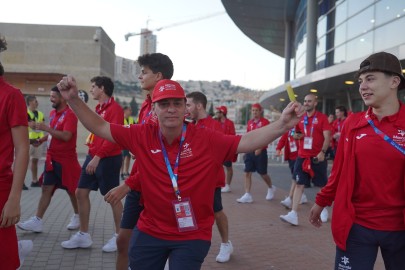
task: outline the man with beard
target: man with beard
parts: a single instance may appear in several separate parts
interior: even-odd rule
[[[18,227],[23,230],[37,232],[42,232],[43,228],[43,217],[51,201],[53,195],[56,188],[60,188],[66,190],[70,199],[74,212],[70,222],[67,226],[69,230],[78,229],[79,225],[78,207],[75,192],[81,171],[81,168],[77,158],[76,148],[77,130],[77,118],[61,95],[56,85],[50,92],[50,100],[54,109],[49,113],[50,125],[48,126],[41,122],[36,123],[35,129],[49,133],[40,139],[42,143],[47,141],[47,151],[44,171],[42,177],[42,191],[37,210],[36,215],[25,221],[17,224]]]

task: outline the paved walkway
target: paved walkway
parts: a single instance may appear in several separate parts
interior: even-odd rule
[[[212,247],[203,265],[202,270],[215,269],[227,269],[294,270],[333,269],[335,248],[330,231],[330,222],[326,223],[319,230],[315,228],[306,220],[316,192],[316,188],[306,189],[306,193],[310,202],[300,208],[300,224],[297,228],[280,221],[279,215],[287,213],[286,209],[280,205],[280,201],[286,196],[289,189],[290,181],[287,165],[274,162],[269,162],[269,172],[274,183],[278,188],[274,200],[270,201],[265,200],[267,189],[264,183],[258,175],[254,174],[252,192],[254,202],[250,204],[238,204],[235,200],[243,194],[244,173],[242,164],[235,164],[232,191],[223,195],[224,212],[228,215],[230,231],[230,238],[234,246],[234,252],[229,262],[222,264],[215,262],[215,258],[219,251],[220,241],[218,231],[215,224],[213,231]],[[91,192],[91,201],[90,230],[94,243],[91,249],[66,250],[59,246],[61,242],[68,239],[74,231],[68,231],[66,227],[73,212],[65,191],[57,190],[44,218],[44,231],[40,233],[30,233],[17,229],[19,239],[31,239],[34,243],[34,249],[26,259],[22,269],[54,270],[52,269],[115,269],[116,253],[104,253],[101,249],[104,243],[111,238],[113,231],[112,212],[99,193]],[[27,191],[23,191],[22,202],[22,221],[35,214],[40,194],[40,188],[32,188]],[[376,270],[384,269],[380,255],[375,266]],[[29,172],[26,179],[26,184],[30,183]]]

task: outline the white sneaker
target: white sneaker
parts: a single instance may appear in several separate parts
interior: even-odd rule
[[[116,242],[118,234],[115,233],[111,239],[103,246],[102,250],[105,252],[115,252],[117,249],[117,244]]]
[[[322,222],[325,223],[328,221],[328,212],[327,208],[324,208],[321,213],[320,216]]]
[[[273,184],[272,188],[268,188],[268,191],[266,196],[266,200],[271,200],[275,197],[274,196],[276,189],[276,188]]]
[[[224,193],[230,192],[230,187],[227,183],[225,186],[225,188],[224,186],[221,190],[222,193]]]
[[[67,249],[84,248],[89,248],[92,244],[94,242],[92,242],[90,234],[88,233],[80,232],[80,231],[72,235],[70,239],[66,241],[63,241],[61,244],[62,247]]]
[[[67,225],[67,229],[70,230],[75,230],[79,228],[80,226],[80,222],[79,215],[77,214],[73,214],[73,215],[70,220],[69,224]]]
[[[306,195],[304,194],[306,193],[303,193],[299,204],[304,204],[308,203],[308,200]]]
[[[43,224],[42,219],[39,218],[35,216],[34,216],[29,219],[23,222],[19,222],[17,225],[20,229],[28,231],[38,232],[42,232],[43,228]]]
[[[241,198],[237,199],[237,202],[242,203],[252,203],[253,201],[252,197],[249,193],[245,193]]]
[[[233,247],[231,241],[228,241],[228,243],[221,243],[220,250],[220,251],[216,258],[216,261],[221,263],[228,262],[230,259],[230,257],[233,252]]]
[[[20,264],[19,270],[22,266],[24,262],[26,256],[31,252],[33,248],[33,244],[32,240],[19,240],[18,243],[18,248]]]
[[[298,216],[296,212],[295,211],[291,211],[286,215],[280,215],[280,219],[283,221],[295,226],[298,226]]]
[[[290,197],[288,195],[285,199],[280,202],[281,204],[282,205],[286,207],[287,209],[291,209],[291,206],[292,202]]]

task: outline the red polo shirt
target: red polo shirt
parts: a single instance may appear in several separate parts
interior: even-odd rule
[[[260,128],[262,127],[270,124],[270,121],[263,117],[259,118],[261,119],[255,120],[257,119],[252,119],[248,121],[247,126],[247,132],[249,132],[255,129]],[[267,149],[267,146],[261,149],[265,150]]]
[[[296,132],[301,132],[303,135],[300,141],[300,147],[298,152],[298,156],[302,158],[315,157],[321,152],[324,141],[324,137],[323,132],[327,130],[331,130],[332,128],[328,121],[328,117],[324,114],[316,111],[312,116],[307,118],[307,124],[304,125],[306,114],[302,117],[300,121],[296,126]],[[304,149],[304,137],[313,137],[312,149]]]
[[[108,101],[102,104],[98,104],[96,107],[96,111],[106,122],[120,124],[124,123],[124,114],[123,110],[119,104],[115,102],[114,98],[112,96]],[[95,135],[94,134],[94,138],[92,142],[88,144],[89,148],[89,152],[90,156],[94,157],[96,155],[102,158],[114,156],[121,154],[121,148],[116,144],[110,142]]]
[[[176,199],[164,159],[158,133],[159,127],[152,125],[132,125],[128,127],[110,124],[111,132],[114,139],[122,147],[128,149],[137,156],[138,171],[142,177],[138,179],[141,183],[141,191],[144,198],[144,209],[137,224],[139,230],[158,238],[169,240],[183,240],[200,239],[210,241],[212,234],[212,227],[214,220],[214,215],[212,205],[214,198],[214,191],[217,186],[217,174],[224,161],[232,158],[235,154],[240,140],[240,136],[227,136],[209,129],[202,129],[188,124],[185,140],[181,150],[178,171],[178,186],[182,197],[190,198],[198,226],[197,230],[179,233],[173,210],[172,201]],[[169,146],[163,138],[171,165],[173,166],[179,150],[180,137]]]
[[[223,129],[224,134],[229,135],[236,135],[235,128],[233,121],[232,121],[227,118],[226,117],[224,122],[219,121],[219,122],[221,125],[222,131]]]
[[[281,151],[284,147],[284,159],[285,161],[290,160],[296,160],[297,156],[298,156],[299,142],[299,141],[294,139],[292,135],[291,137],[291,130],[282,135],[282,136],[279,140],[277,146],[276,145],[276,150],[280,150]],[[290,143],[291,141],[295,141],[295,142],[297,149],[296,151],[292,152],[290,150]]]
[[[0,136],[1,140],[0,147],[0,189],[11,187],[13,174],[12,173],[12,166],[14,159],[14,146],[12,138],[11,128],[19,126],[28,126],[27,115],[26,110],[22,110],[22,108],[27,108],[23,97],[19,89],[15,88],[4,81],[3,77],[0,76],[0,124]]]
[[[334,120],[332,124],[331,140],[331,144],[334,149],[336,149],[337,148],[338,140],[334,139],[333,136],[336,133],[341,133],[343,128],[344,123],[347,118],[346,118],[342,120],[338,119]]]

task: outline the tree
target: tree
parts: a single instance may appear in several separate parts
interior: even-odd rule
[[[241,124],[246,125],[250,117],[251,104],[246,104],[246,106],[242,107],[241,110]]]
[[[214,115],[213,101],[210,105],[209,112],[208,110],[209,115],[213,117]]]

